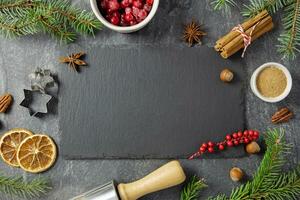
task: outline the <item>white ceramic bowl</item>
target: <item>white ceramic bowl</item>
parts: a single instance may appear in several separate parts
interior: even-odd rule
[[[97,18],[101,21],[103,25],[112,30],[122,33],[129,33],[137,31],[141,29],[149,23],[154,16],[158,8],[159,2],[159,0],[154,0],[153,3],[152,8],[148,15],[144,20],[137,24],[132,26],[124,27],[114,25],[107,21],[102,15],[99,9],[97,4],[97,0],[90,0],[90,3],[93,11]]]
[[[273,62],[269,62],[267,63],[266,63],[257,68],[252,75],[250,82],[250,85],[252,90],[255,95],[264,101],[272,103],[278,102],[282,100],[287,97],[291,90],[292,86],[292,78],[290,73],[287,68],[282,65],[278,63]],[[287,85],[284,91],[281,95],[278,96],[273,98],[269,97],[262,96],[258,90],[257,88],[256,81],[257,77],[262,70],[267,67],[271,67],[269,66],[273,66],[278,68],[282,70],[284,73],[287,79]]]

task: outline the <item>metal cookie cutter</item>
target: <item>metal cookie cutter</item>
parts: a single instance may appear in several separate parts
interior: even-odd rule
[[[40,114],[44,114],[48,113],[48,108],[47,106],[50,101],[52,98],[52,96],[47,94],[41,93],[39,91],[35,91],[24,89],[24,98],[20,105],[28,109],[29,111],[30,116],[35,116]]]

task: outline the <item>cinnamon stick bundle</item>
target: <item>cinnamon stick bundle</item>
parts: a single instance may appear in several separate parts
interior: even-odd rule
[[[268,12],[264,10],[256,16],[250,19],[242,24],[241,25],[245,33],[249,36],[251,36],[251,42],[255,40],[261,36],[265,33],[273,29],[274,25],[271,17],[268,13]],[[216,42],[215,49],[216,51],[220,51],[222,53],[220,53],[223,58],[227,58],[229,57],[241,49],[244,48],[244,39],[241,33],[237,32],[238,31],[231,30],[230,32],[218,40]]]

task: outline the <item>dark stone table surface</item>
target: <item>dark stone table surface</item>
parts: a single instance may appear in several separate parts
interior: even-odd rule
[[[211,0],[161,0],[158,13],[149,25],[137,33],[131,34],[119,34],[106,29],[99,32],[95,37],[83,37],[76,43],[69,45],[62,45],[47,36],[42,35],[9,40],[10,39],[0,39],[0,93],[7,91],[14,95],[14,104],[8,114],[0,115],[1,127],[0,132],[16,127],[22,127],[30,129],[35,132],[45,132],[54,138],[59,147],[62,133],[58,125],[60,114],[56,111],[42,118],[30,117],[26,109],[18,105],[23,99],[23,88],[29,88],[28,74],[38,67],[49,68],[58,74],[64,65],[58,64],[57,60],[58,56],[86,49],[93,45],[107,46],[112,45],[118,46],[150,44],[155,43],[161,45],[175,44],[184,45],[180,39],[183,24],[192,19],[196,19],[203,22],[208,35],[204,40],[204,45],[212,47],[216,39],[243,19],[239,12],[244,1],[239,1],[239,8],[232,9],[231,13],[215,12],[210,4]],[[247,127],[263,131],[268,128],[281,127],[285,130],[287,140],[295,145],[287,166],[293,166],[299,161],[300,127],[299,119],[300,105],[300,82],[299,57],[293,61],[282,61],[276,50],[277,38],[282,28],[280,24],[280,15],[274,17],[276,29],[252,44],[247,51],[245,59],[245,66],[243,66],[247,72],[247,76],[243,77],[246,94],[245,100]],[[167,162],[167,160],[65,160],[59,157],[54,167],[39,176],[47,176],[51,178],[54,190],[41,199],[60,200],[71,198],[77,194],[114,179],[120,182],[128,182],[143,176]],[[236,159],[202,159],[190,161],[186,160],[180,160],[188,176],[195,174],[206,179],[209,188],[203,191],[200,199],[205,199],[209,196],[222,192],[229,193],[234,186],[238,187],[239,183],[233,183],[229,177],[229,171],[231,167],[238,166],[251,176],[261,161],[261,155],[252,155],[247,157]],[[294,80],[292,91],[288,98],[282,102],[274,104],[266,103],[257,98],[250,90],[249,81],[251,74],[259,65],[271,61],[279,62],[285,65],[290,71]],[[296,117],[288,123],[274,126],[270,122],[270,116],[281,106],[288,106],[296,113]],[[178,199],[181,186],[173,188],[149,195],[143,199],[171,200]],[[20,175],[27,178],[36,177],[0,162],[0,171],[7,175]],[[74,0],[74,5],[91,10],[88,1]],[[0,195],[0,199],[11,199]],[[84,71],[93,69],[84,69],[81,75],[84,76]]]

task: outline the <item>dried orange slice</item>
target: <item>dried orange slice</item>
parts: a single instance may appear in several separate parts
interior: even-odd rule
[[[19,128],[15,128],[17,129],[13,129],[7,132],[1,137],[0,144],[0,154],[2,158],[7,164],[11,166],[18,167],[19,165],[17,158],[17,151],[20,144],[24,139],[34,134],[28,130]]]
[[[46,170],[51,167],[54,163],[57,155],[56,146],[52,139],[49,136],[45,135],[38,134],[29,137],[22,141],[17,152],[17,157],[20,167],[26,171],[34,173],[42,172]]]

